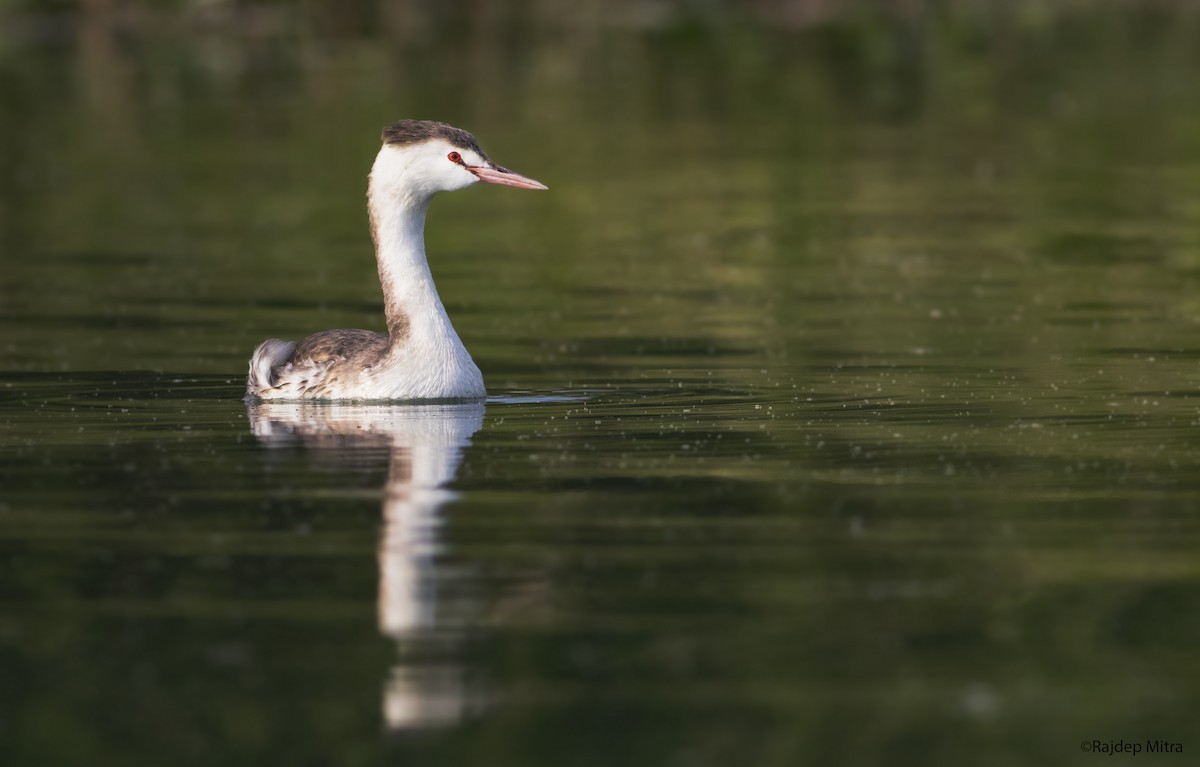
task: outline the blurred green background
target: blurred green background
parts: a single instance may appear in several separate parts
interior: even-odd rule
[[[748,3],[315,3],[240,6],[232,3],[7,3],[0,34],[0,234],[6,369],[171,369],[212,372],[238,369],[258,339],[344,325],[381,326],[362,194],[381,126],[401,117],[440,119],[469,128],[499,161],[551,184],[555,193],[537,200],[478,191],[439,200],[428,235],[435,274],[470,349],[497,364],[530,341],[624,332],[654,337],[692,326],[738,343],[763,343],[763,308],[781,325],[796,327],[812,295],[775,272],[822,262],[817,280],[852,281],[884,277],[933,291],[1010,267],[1038,282],[1043,304],[1084,303],[1116,279],[1152,293],[1162,272],[1144,264],[1191,269],[1196,258],[1197,16],[1185,3],[881,2]],[[602,291],[633,286],[712,291],[704,318],[669,310],[641,318],[637,300],[614,308]],[[607,322],[568,329],[581,313],[556,306],[564,290]],[[501,304],[523,302],[532,326],[496,325]],[[937,257],[966,241],[973,248],[944,270]],[[873,311],[861,333],[879,332]]]

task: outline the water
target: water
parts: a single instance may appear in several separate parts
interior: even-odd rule
[[[0,35],[0,245],[0,679],[0,735],[12,764],[274,763],[287,764],[1091,764],[1080,742],[1168,740],[1196,750],[1200,468],[1196,225],[1200,212],[1194,19],[1099,12],[1055,17],[831,18],[812,26],[545,24],[518,18],[494,41],[470,21],[434,17],[419,37],[308,27],[268,9],[251,26],[150,16],[114,31],[102,22],[21,16]],[[257,341],[336,327],[383,327],[361,197],[378,127],[401,116],[438,117],[471,128],[496,160],[550,184],[549,194],[478,188],[435,201],[427,241],[441,295],[493,394],[485,405],[387,406],[244,405],[244,364]]]

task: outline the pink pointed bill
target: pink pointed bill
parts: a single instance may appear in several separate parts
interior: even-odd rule
[[[499,166],[472,166],[467,168],[478,177],[480,181],[519,188],[537,190],[548,190],[547,186],[535,180],[521,175]]]

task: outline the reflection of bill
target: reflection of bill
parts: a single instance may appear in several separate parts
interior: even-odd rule
[[[400,641],[439,624],[434,559],[438,551],[439,510],[455,494],[443,488],[453,477],[472,436],[483,426],[484,406],[480,403],[412,406],[298,402],[260,402],[247,405],[254,435],[267,446],[301,444],[312,449],[337,451],[342,455],[357,448],[386,448],[389,466],[383,510],[384,528],[379,550],[380,577],[378,617],[381,633]],[[384,717],[391,728],[424,727],[452,723],[460,717],[468,700],[460,669],[452,663],[441,665],[396,665],[385,687]]]

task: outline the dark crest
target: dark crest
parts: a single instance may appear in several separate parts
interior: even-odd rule
[[[385,144],[401,146],[419,143],[436,138],[442,139],[459,148],[472,150],[487,160],[487,154],[481,149],[472,135],[466,131],[441,122],[416,120],[402,120],[383,129],[382,140]]]

